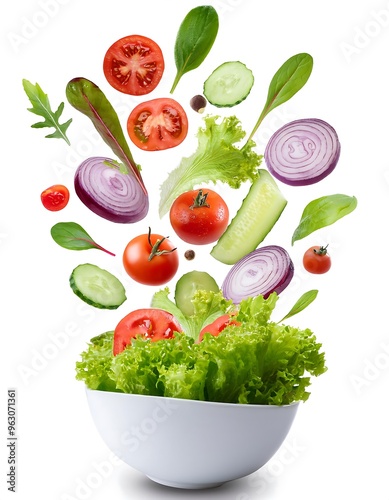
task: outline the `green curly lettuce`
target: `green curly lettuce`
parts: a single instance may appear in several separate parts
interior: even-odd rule
[[[174,338],[152,342],[138,337],[117,356],[112,355],[113,332],[108,332],[91,340],[87,349],[81,354],[81,361],[76,363],[77,378],[93,389],[198,400],[245,404],[263,404],[284,405],[307,400],[310,394],[308,388],[311,383],[311,376],[318,376],[326,371],[325,357],[320,344],[311,330],[288,326],[271,321],[271,314],[276,304],[277,294],[271,294],[267,300],[260,296],[241,301],[236,318],[241,324],[227,327],[216,337],[206,333],[201,342],[197,342],[193,336],[178,333]],[[216,313],[216,303],[220,303],[219,315],[223,314],[228,304],[218,293],[201,291],[194,299],[197,311],[203,311],[202,321],[197,319],[197,329]],[[166,300],[168,291],[166,289],[160,296],[170,308]],[[202,308],[201,303],[209,304]],[[190,317],[185,318],[188,325]]]
[[[247,135],[242,129],[241,124],[236,116],[225,117],[221,121],[219,116],[205,116],[205,128],[200,128],[197,133],[198,143],[197,151],[190,156],[182,159],[180,165],[171,172],[161,186],[159,210],[160,217],[164,216],[169,210],[174,200],[182,193],[192,189],[197,185],[211,182],[215,184],[219,181],[227,184],[233,188],[239,188],[244,181],[253,181],[258,175],[258,169],[262,160],[262,155],[258,155],[253,149],[256,145],[253,140],[248,141],[243,148],[239,149],[236,145]]]

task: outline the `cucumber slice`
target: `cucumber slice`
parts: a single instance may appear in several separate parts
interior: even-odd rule
[[[102,309],[117,309],[126,299],[126,295],[125,290],[121,282],[109,272],[93,264],[81,264],[74,269],[70,277],[70,285],[75,294],[85,302],[92,306]]]
[[[254,77],[252,71],[246,67],[246,65],[239,61],[231,61],[224,63],[214,70],[213,72],[204,83],[203,91],[204,95],[211,104],[217,107],[232,107],[243,101],[249,94],[254,83]]]
[[[256,249],[258,245],[262,242],[279,218],[287,203],[287,201],[279,189],[274,179],[267,170],[259,169],[259,176],[253,183],[247,195],[237,213],[230,223],[226,230],[211,251],[211,255],[216,259],[226,264],[234,264],[247,254]]]
[[[220,288],[217,284],[213,277],[211,277],[207,272],[192,271],[185,274],[177,281],[175,291],[175,301],[177,306],[186,316],[190,316],[194,314],[194,308],[192,300],[197,290],[203,290],[219,292]]]

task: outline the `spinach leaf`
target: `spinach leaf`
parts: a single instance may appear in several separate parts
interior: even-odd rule
[[[212,47],[217,36],[219,25],[218,15],[215,9],[211,6],[200,6],[196,7],[189,12],[184,19],[179,28],[175,42],[174,53],[177,71],[170,93],[173,93],[182,76],[186,73],[198,67],[205,59]]]
[[[312,56],[306,53],[299,53],[288,59],[278,70],[273,77],[269,86],[267,100],[258,120],[249,136],[248,141],[252,138],[265,117],[268,113],[278,106],[287,101],[297,93],[305,84],[308,80],[312,71],[313,65],[313,60]]]
[[[103,139],[121,161],[125,167],[123,173],[129,173],[134,174],[146,195],[146,190],[139,169],[134,160],[126,140],[117,114],[113,107],[99,87],[92,82],[84,78],[74,78],[67,84],[66,91],[66,95],[69,102],[73,107],[90,118],[95,127]]]
[[[316,299],[318,292],[318,290],[311,290],[307,292],[306,292],[297,300],[295,304],[289,312],[279,321],[277,322],[279,323],[297,314],[302,311]]]
[[[98,245],[84,229],[78,224],[74,222],[61,222],[54,225],[51,229],[51,235],[55,242],[62,247],[71,250],[77,250],[96,249],[104,251],[110,255],[115,256],[113,253]]]
[[[342,194],[335,194],[316,199],[310,202],[303,211],[300,222],[293,234],[292,239],[292,246],[295,241],[302,239],[318,229],[328,226],[350,213],[357,207],[357,199],[353,196],[349,196]]]
[[[55,132],[45,136],[47,138],[63,138],[70,146],[70,142],[66,134],[66,132],[72,120],[71,118],[66,122],[62,124],[58,123],[64,108],[64,102],[61,103],[56,111],[52,111],[49,99],[37,82],[35,85],[23,78],[22,82],[24,90],[33,107],[27,110],[44,118],[44,121],[38,122],[30,126],[33,128],[45,128],[43,127],[55,128]]]

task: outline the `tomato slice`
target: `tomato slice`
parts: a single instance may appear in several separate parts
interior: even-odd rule
[[[185,111],[179,103],[173,99],[169,98],[159,98],[144,102],[136,106],[132,111],[127,122],[127,128],[130,139],[136,146],[143,150],[152,151],[169,149],[178,145],[186,138],[188,130],[188,119]]]
[[[57,211],[61,210],[67,206],[69,199],[69,191],[67,187],[60,184],[56,184],[44,190],[41,194],[41,201],[44,207],[48,210],[53,211]]]
[[[201,342],[205,334],[205,333],[209,333],[214,336],[218,336],[226,327],[231,325],[240,326],[241,323],[233,318],[234,314],[224,314],[218,318],[213,322],[202,329],[199,335],[198,341]]]
[[[136,309],[124,317],[117,325],[114,332],[113,353],[115,356],[124,350],[127,345],[130,344],[132,339],[138,336],[141,336],[152,341],[173,338],[175,332],[182,332],[182,329],[174,316],[169,312],[156,308]]]
[[[157,43],[146,37],[139,35],[129,35],[118,40],[110,46],[105,55],[103,65],[103,70],[106,78],[110,85],[117,90],[127,94],[138,96],[147,94],[155,89],[162,77],[164,70],[164,60],[162,52]]]

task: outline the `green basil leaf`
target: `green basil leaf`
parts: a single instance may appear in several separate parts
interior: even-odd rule
[[[67,249],[74,250],[99,249],[115,257],[113,253],[98,245],[84,229],[78,224],[74,222],[61,222],[54,225],[51,229],[51,235],[55,242],[60,246]]]
[[[218,14],[212,6],[199,6],[194,8],[187,14],[180,26],[176,38],[174,50],[175,62],[177,71],[170,93],[173,93],[182,76],[186,73],[198,67],[205,59],[212,47],[216,38],[218,32],[219,24]]]
[[[273,77],[269,86],[267,100],[259,118],[250,135],[248,140],[252,139],[258,128],[267,114],[275,108],[287,101],[297,93],[307,82],[311,74],[313,66],[313,59],[311,55],[306,53],[299,53],[288,59],[278,70]]]
[[[309,291],[304,293],[297,301],[290,311],[279,321],[277,322],[279,323],[297,314],[302,311],[316,299],[318,292],[318,290],[311,290]]]
[[[298,226],[294,232],[292,238],[292,246],[295,241],[302,239],[318,229],[328,226],[334,223],[338,220],[352,212],[357,207],[357,199],[353,196],[349,196],[342,194],[336,194],[332,195],[326,196],[311,201],[304,209]]]

